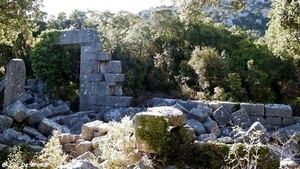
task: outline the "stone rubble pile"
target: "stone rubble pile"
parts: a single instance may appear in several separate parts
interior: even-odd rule
[[[255,104],[243,103],[239,104],[231,102],[218,102],[186,101],[175,99],[154,98],[149,100],[145,103],[148,108],[134,107],[113,109],[99,112],[93,111],[72,112],[67,104],[62,101],[49,101],[45,95],[38,93],[38,86],[36,80],[27,80],[26,91],[22,101],[17,101],[6,108],[0,115],[0,151],[12,146],[14,144],[28,143],[32,147],[40,150],[50,137],[53,130],[59,130],[63,133],[59,136],[64,152],[75,158],[72,163],[78,165],[74,160],[89,152],[101,157],[101,154],[96,147],[108,138],[104,136],[110,131],[107,122],[112,121],[120,121],[122,117],[129,116],[135,120],[135,127],[139,127],[139,118],[143,116],[150,118],[161,116],[167,118],[171,126],[184,126],[195,141],[199,144],[204,144],[209,141],[215,141],[230,144],[247,141],[252,132],[263,131],[261,138],[262,142],[269,143],[275,139],[283,143],[289,142],[285,149],[285,157],[290,159],[287,163],[291,165],[295,165],[300,152],[299,138],[300,134],[300,125],[298,117],[293,117],[291,107],[287,105],[272,104]],[[152,153],[145,142],[137,138],[137,147],[139,151]]]

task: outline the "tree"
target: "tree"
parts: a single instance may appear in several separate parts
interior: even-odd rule
[[[32,29],[36,27],[35,26],[32,21],[31,23],[31,18],[33,18],[39,13],[39,9],[41,5],[42,0],[17,0],[13,1],[9,0],[1,0],[0,3],[0,35],[1,39],[0,40],[0,44],[7,44],[11,45],[12,43],[18,36],[21,32],[28,40],[31,37],[32,33]]]

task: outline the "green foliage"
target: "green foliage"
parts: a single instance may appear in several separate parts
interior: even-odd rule
[[[68,51],[66,47],[60,45],[56,45],[60,32],[58,31],[44,31],[40,36],[33,46],[32,54],[30,58],[32,65],[32,67],[37,76],[45,85],[45,92],[50,93],[52,98],[57,99],[68,100],[72,100],[76,98],[78,88],[79,80],[79,63],[78,59],[80,55],[79,49],[75,50],[77,48],[71,48],[72,50]]]

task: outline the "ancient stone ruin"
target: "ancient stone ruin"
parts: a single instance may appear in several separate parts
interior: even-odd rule
[[[130,107],[133,98],[122,96],[122,83],[125,79],[121,71],[121,61],[112,61],[107,53],[103,52],[103,48],[99,41],[96,31],[90,30],[78,31],[78,30],[62,32],[59,45],[72,45],[76,44],[81,46],[80,94],[80,112],[72,112],[67,104],[60,100],[50,100],[41,92],[40,83],[37,79],[25,79],[25,69],[24,62],[19,59],[13,59],[8,65],[5,79],[0,82],[0,102],[2,93],[4,93],[3,113],[0,110],[0,152],[10,148],[15,144],[27,143],[33,148],[40,149],[44,146],[54,130],[59,130],[63,133],[59,136],[64,152],[73,157],[78,158],[87,153],[98,155],[97,148],[109,130],[107,122],[114,121],[120,121],[122,117],[128,116],[135,119],[134,123],[135,129],[140,128],[139,122],[142,117],[152,118],[161,117],[168,119],[169,125],[173,127],[184,126],[197,144],[204,144],[209,141],[215,141],[227,144],[243,142],[250,134],[256,131],[263,131],[262,138],[264,144],[275,138],[284,144],[290,139],[288,148],[285,148],[283,158],[289,159],[294,166],[300,166],[294,162],[298,160],[300,152],[300,117],[294,117],[291,106],[282,104],[261,104],[226,102],[213,101],[209,102],[160,98],[154,98],[147,100],[137,107]],[[137,151],[142,152],[152,153],[145,142],[137,137]],[[234,133],[237,127],[242,129],[239,133]],[[78,161],[72,161],[87,164],[84,160]],[[89,162],[89,168],[94,168]]]
[[[120,61],[115,61],[111,60],[111,56],[107,53],[103,51],[103,46],[99,42],[98,34],[96,30],[90,29],[85,30],[74,30],[62,32],[60,36],[60,40],[59,45],[80,45],[81,49],[80,70],[80,110],[101,110],[109,108],[123,107],[127,107],[131,105],[132,101],[132,97],[127,97],[123,96],[122,87],[122,82],[124,82],[125,78],[124,74],[121,73],[122,69]]]

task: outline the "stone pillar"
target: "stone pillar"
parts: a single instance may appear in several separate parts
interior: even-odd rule
[[[25,65],[23,60],[21,59],[12,59],[8,64],[6,70],[6,83],[4,93],[4,98],[3,109],[4,109],[11,104],[18,100],[22,101],[24,92],[25,81],[26,71]]]

